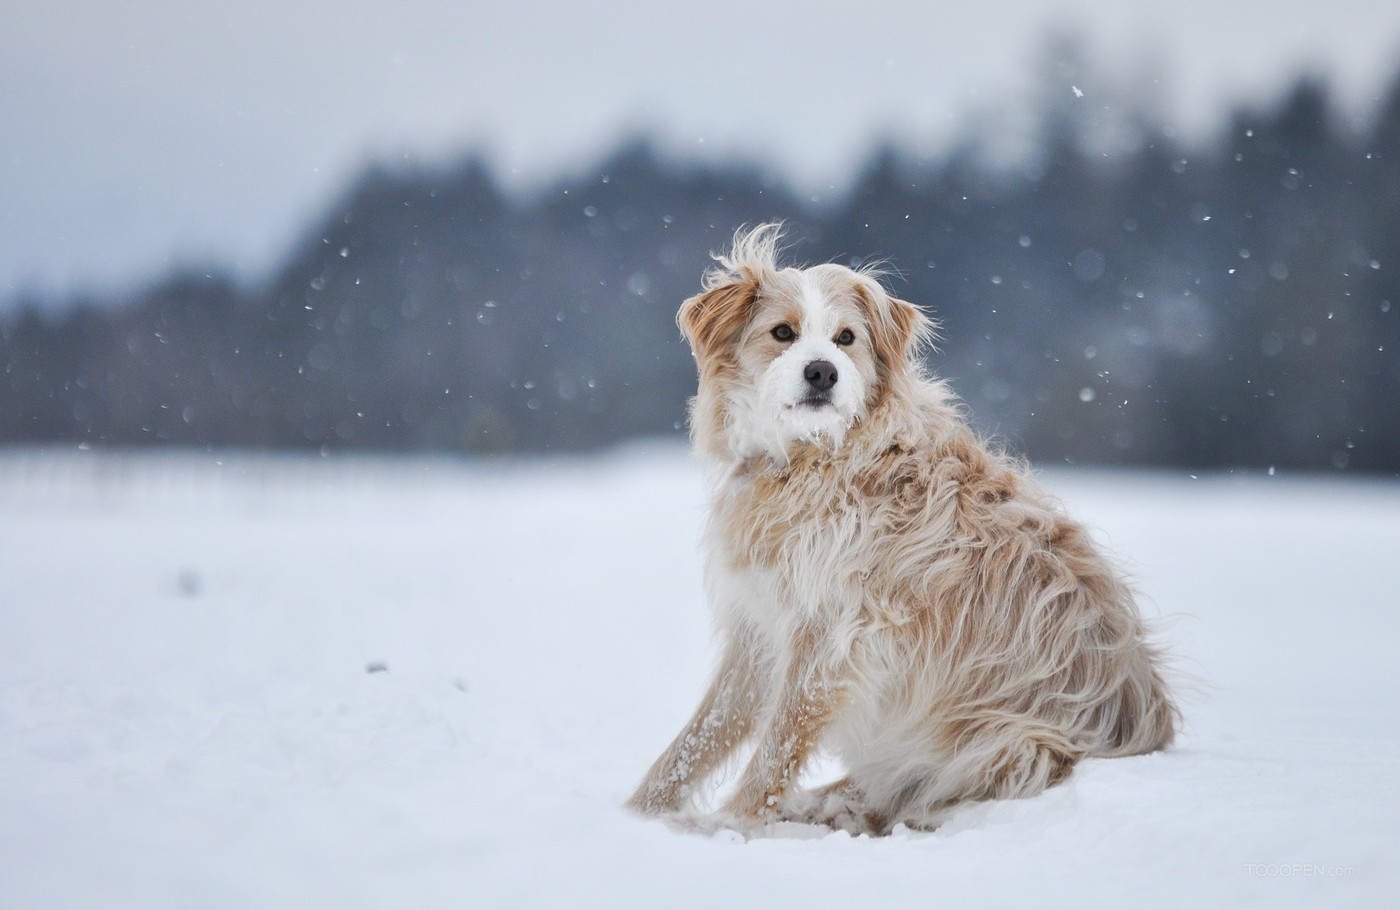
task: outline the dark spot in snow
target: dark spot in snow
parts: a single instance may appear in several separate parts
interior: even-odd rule
[[[187,597],[196,597],[202,590],[202,580],[198,572],[192,569],[184,569],[177,574],[177,588],[180,594]]]

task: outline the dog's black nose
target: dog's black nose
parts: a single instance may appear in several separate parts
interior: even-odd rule
[[[836,384],[838,376],[836,368],[830,361],[820,360],[808,364],[804,371],[804,378],[812,389],[819,392],[824,392],[830,389]]]

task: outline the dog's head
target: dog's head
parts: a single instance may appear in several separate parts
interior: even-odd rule
[[[873,275],[830,263],[803,269],[777,267],[776,256],[782,225],[765,224],[737,234],[731,252],[715,257],[719,265],[705,274],[704,292],[684,302],[677,319],[691,345],[699,368],[700,390],[692,404],[691,423],[697,445],[708,454],[735,460],[764,454],[782,462],[793,442],[804,441],[835,446],[887,396],[901,394],[919,375],[916,357],[920,345],[932,337],[934,324],[913,305],[889,296]]]

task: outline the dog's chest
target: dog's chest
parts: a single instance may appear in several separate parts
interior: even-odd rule
[[[837,619],[859,606],[869,520],[859,507],[859,500],[829,477],[791,479],[783,476],[732,479],[719,491],[712,505],[710,532],[711,558],[721,560],[720,570],[732,576],[746,578],[767,603],[760,610],[778,609],[796,619]]]

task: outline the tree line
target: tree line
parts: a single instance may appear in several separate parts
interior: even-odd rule
[[[637,436],[681,433],[695,368],[673,322],[678,303],[695,292],[708,259],[741,224],[784,218],[799,261],[882,259],[895,268],[890,290],[927,308],[943,325],[930,368],[951,380],[985,430],[1037,459],[1093,463],[1400,472],[1400,143],[1400,80],[1362,124],[1344,116],[1323,82],[1305,77],[1272,106],[1235,112],[1212,139],[1188,143],[1141,110],[1067,95],[1042,102],[1033,149],[1003,164],[975,136],[932,158],[881,147],[835,199],[799,193],[754,163],[674,161],[645,139],[627,141],[600,163],[534,192],[507,192],[478,155],[448,165],[368,169],[314,225],[268,281],[246,288],[224,273],[183,269],[122,300],[18,300],[0,310],[0,442],[449,451],[494,454],[594,449]]]

